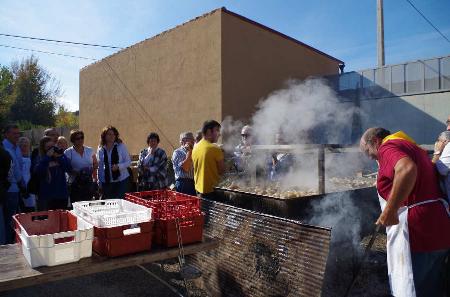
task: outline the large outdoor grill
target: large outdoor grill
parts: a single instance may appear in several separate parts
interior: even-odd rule
[[[256,167],[251,168],[245,175],[228,173],[229,182],[222,182],[215,190],[214,200],[238,207],[267,214],[309,223],[314,222],[314,218],[325,199],[329,200],[328,207],[340,208],[351,203],[364,214],[361,221],[365,224],[362,229],[362,236],[371,231],[369,227],[375,220],[379,212],[379,206],[374,185],[376,180],[374,174],[363,174],[362,170],[353,176],[330,177],[326,176],[326,157],[330,154],[349,154],[360,155],[359,148],[351,146],[332,144],[309,144],[307,145],[257,145],[252,147],[253,151],[269,153],[274,151],[281,152],[288,152],[294,154],[308,154],[317,156],[317,188],[301,189],[297,187],[295,190],[289,189],[281,190],[279,185],[271,184],[256,177]],[[266,193],[268,188],[276,188],[274,192]],[[235,185],[233,181],[241,181],[241,185]]]
[[[320,203],[323,199],[328,199],[336,201],[336,205],[342,204],[342,199],[350,199],[360,210],[365,209],[366,213],[373,209],[377,210],[379,206],[374,198],[377,192],[373,187],[369,187],[330,193],[291,198],[280,198],[266,195],[262,195],[238,190],[233,190],[219,187],[215,187],[215,191],[214,200],[238,207],[259,212],[284,218],[293,219],[308,223],[314,216],[314,207]],[[379,213],[377,211],[372,213]]]
[[[258,193],[252,189],[265,187],[258,185],[258,178],[250,176],[243,183],[247,186],[235,187],[227,185],[215,188],[213,200],[237,207],[283,218],[296,220],[309,225],[332,228],[330,247],[322,292],[323,296],[339,296],[343,294],[346,287],[350,281],[361,253],[360,240],[372,232],[376,220],[380,213],[380,209],[375,188],[373,185],[376,179],[373,174],[349,176],[344,176],[337,178],[343,186],[335,186],[333,177],[327,177],[325,167],[325,152],[332,153],[358,153],[358,149],[353,147],[349,148],[336,145],[288,146],[261,146],[260,149],[267,150],[278,150],[282,149],[293,152],[304,153],[318,152],[317,182],[317,188],[304,191],[301,195],[291,195],[282,195],[280,190],[276,195],[270,195]],[[244,178],[236,176],[237,181]],[[382,287],[387,285],[382,280]],[[361,178],[366,181],[360,183]],[[336,214],[331,220],[329,217]],[[383,267],[384,263],[379,263]]]

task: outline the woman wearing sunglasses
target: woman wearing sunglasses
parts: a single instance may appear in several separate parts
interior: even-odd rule
[[[70,199],[72,203],[74,202],[90,200],[92,199],[95,193],[95,186],[97,183],[97,172],[98,164],[96,156],[92,148],[84,145],[84,132],[80,130],[72,130],[70,136],[70,140],[73,145],[67,149],[64,153],[71,163],[72,169],[69,178]]]

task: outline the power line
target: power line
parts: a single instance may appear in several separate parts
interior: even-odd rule
[[[446,41],[450,43],[450,40],[434,25],[419,9],[409,0],[404,0],[407,2],[426,20],[429,24],[430,25],[443,37]]]
[[[76,42],[51,39],[35,37],[17,35],[2,33],[0,33],[0,36],[4,36],[8,37],[26,39],[37,40],[51,42],[59,43],[63,43],[77,45],[81,45],[95,47],[107,48],[116,49],[124,49],[121,47],[106,45],[95,44]]]
[[[97,59],[79,56],[70,55],[66,54],[51,52],[38,50],[25,48],[18,47],[1,44],[0,43],[0,47],[16,49],[34,52],[36,52],[48,54],[61,56],[75,58],[89,60],[96,61]]]

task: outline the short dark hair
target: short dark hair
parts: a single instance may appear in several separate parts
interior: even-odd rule
[[[205,135],[208,130],[216,128],[216,127],[221,128],[221,124],[214,120],[208,120],[203,123],[202,131],[203,135]]]
[[[82,136],[84,139],[84,132],[81,130],[77,129],[70,131],[70,139],[71,143],[74,143],[76,138],[79,136]]]
[[[105,127],[104,127],[101,133],[100,142],[100,146],[102,146],[106,144],[106,135],[109,130],[113,131],[113,132],[115,136],[115,142],[120,143],[122,143],[122,140],[118,137],[120,136],[118,130],[114,127],[110,125]]]
[[[159,135],[155,132],[152,132],[148,135],[147,140],[147,144],[149,144],[151,138],[152,139],[156,139],[158,144],[159,142],[160,144],[160,139]]]
[[[8,133],[10,130],[15,129],[19,129],[19,126],[18,125],[13,123],[10,123],[6,125],[3,132],[6,133]]]

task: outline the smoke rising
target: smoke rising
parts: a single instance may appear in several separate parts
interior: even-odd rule
[[[275,133],[281,133],[285,141],[290,144],[319,143],[348,143],[351,129],[351,118],[354,111],[354,107],[341,103],[334,90],[329,87],[323,79],[309,79],[303,82],[292,80],[288,81],[285,88],[274,92],[259,103],[257,111],[252,118],[251,123],[255,130],[256,139],[258,143],[274,143]]]
[[[276,144],[276,134],[281,134],[284,144],[351,144],[353,116],[361,111],[350,102],[343,102],[331,87],[322,79],[308,79],[304,81],[291,80],[287,81],[284,88],[273,92],[261,100],[256,111],[248,123],[235,122],[230,118],[226,118],[222,124],[225,151],[232,151],[239,142],[242,125],[249,124],[253,127],[253,144]],[[349,238],[354,244],[358,244],[361,227],[361,214],[347,194],[343,194],[337,198],[323,199],[314,206],[314,215],[310,223],[333,228],[333,238]],[[317,152],[296,152],[295,157],[295,163],[279,181],[279,186],[283,189],[295,187],[302,189],[317,189],[318,185]],[[364,160],[358,152],[347,154],[326,154],[326,176],[333,177],[355,176],[365,165]],[[259,153],[252,151],[252,162],[257,162],[259,166],[268,168],[268,161],[267,154]]]

